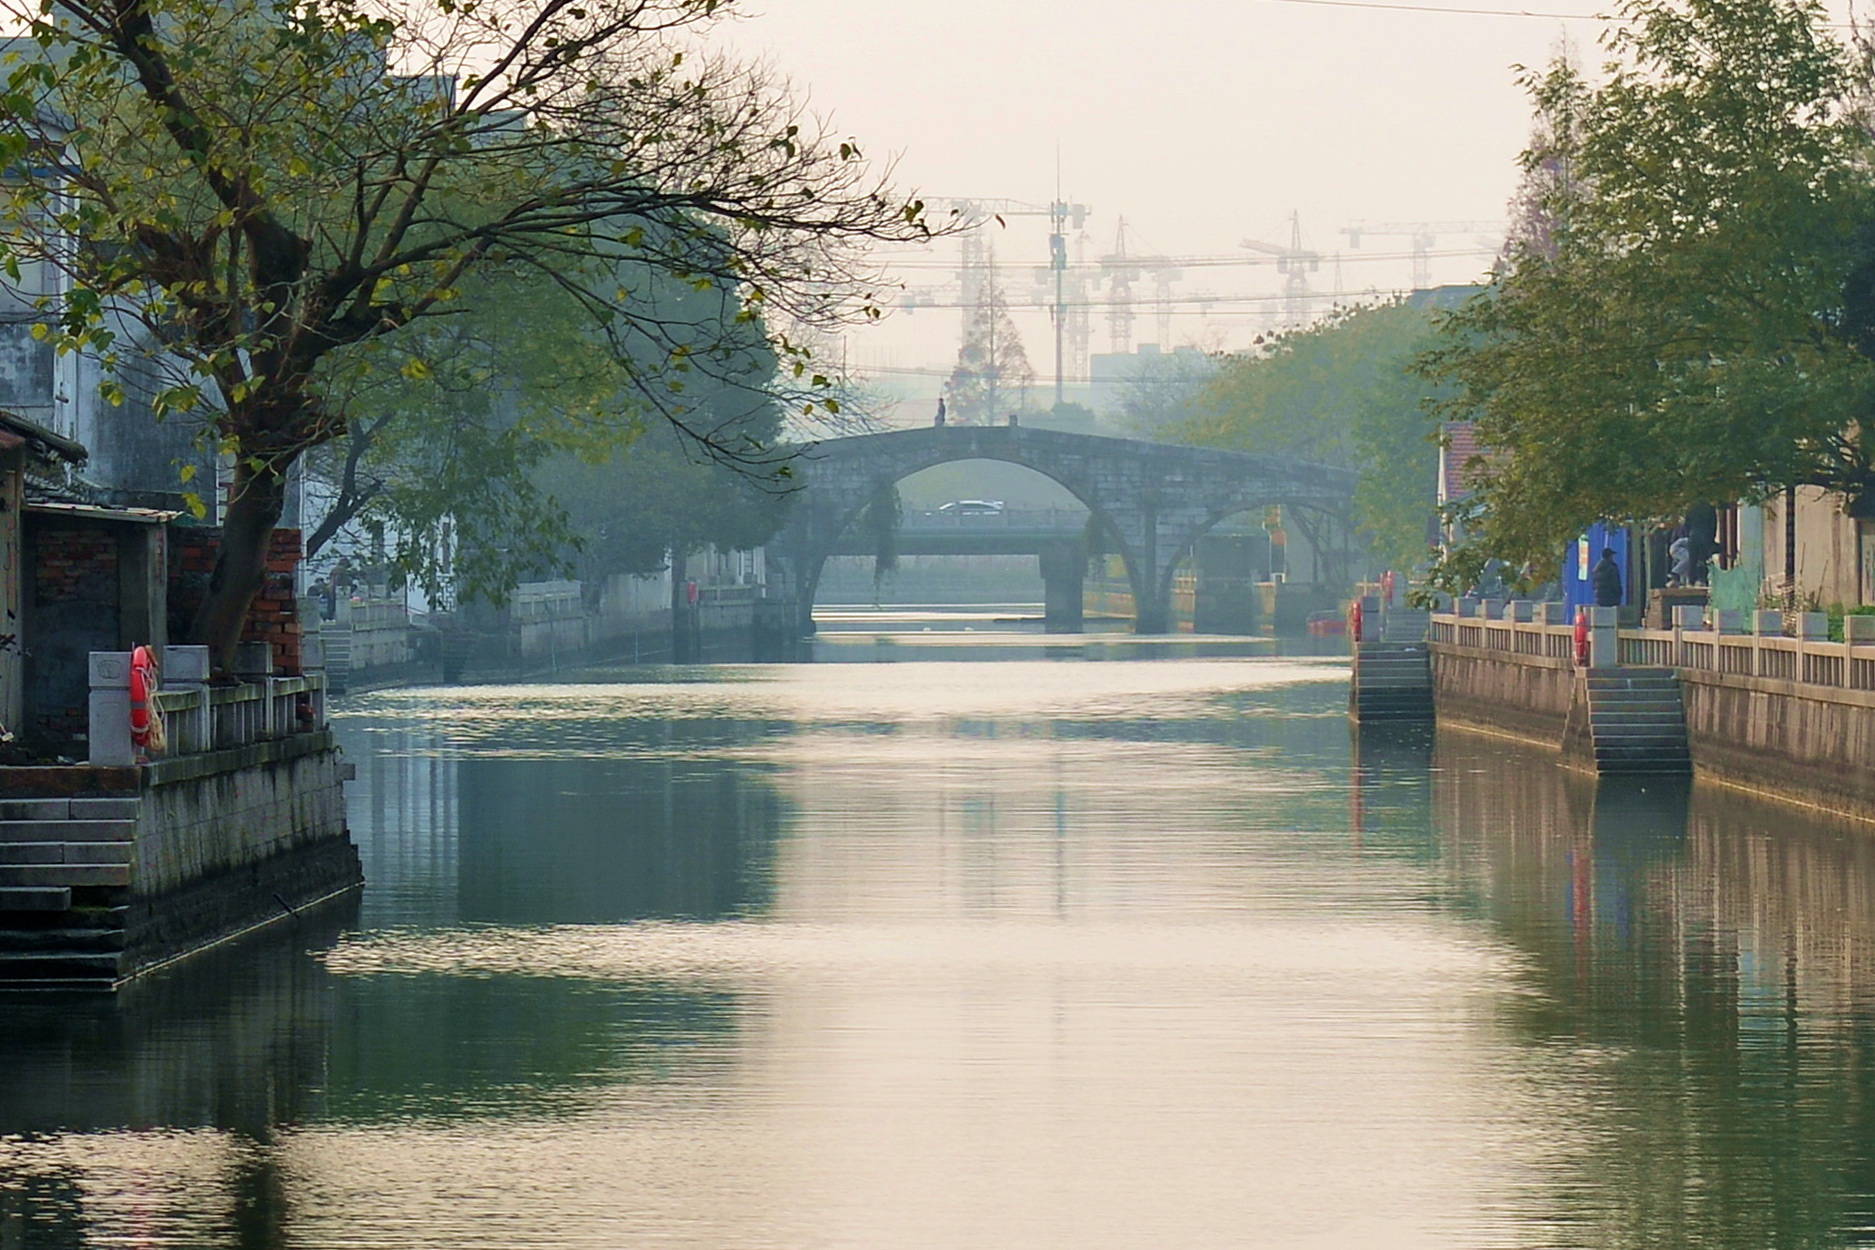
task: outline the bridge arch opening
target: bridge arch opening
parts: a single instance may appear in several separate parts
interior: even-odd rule
[[[1137,633],[1164,633],[1172,627],[1173,570],[1181,556],[1224,517],[1266,500],[1343,510],[1352,492],[1355,474],[1348,470],[1253,454],[1011,426],[1007,427],[926,427],[831,439],[804,449],[800,466],[804,488],[773,554],[784,600],[791,604],[802,635],[814,632],[812,612],[822,568],[854,520],[877,498],[891,498],[896,484],[926,469],[961,461],[999,461],[1030,468],[1059,484],[1085,505],[1123,563],[1134,604]]]
[[[1049,630],[1079,630],[1090,509],[1073,491],[1040,471],[1005,459],[965,458],[924,466],[878,488],[871,498],[848,512],[815,581],[814,600],[817,605],[1001,605],[1026,613],[1040,611]]]

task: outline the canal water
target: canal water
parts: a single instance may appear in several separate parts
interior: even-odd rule
[[[0,1001],[0,1247],[677,1247],[716,1250],[1319,1247],[1832,1247],[1875,1243],[1875,834],[1671,781],[1600,787],[1539,753],[1460,733],[1349,733],[1344,660],[1095,641],[1047,646],[987,620],[948,644],[864,628],[830,636],[816,665],[597,672],[557,684],[385,692],[351,700],[338,730],[358,771],[351,815],[371,886],[349,911],[300,920],[136,983],[116,1003]]]

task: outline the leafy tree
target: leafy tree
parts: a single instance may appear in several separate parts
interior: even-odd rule
[[[1135,367],[1118,386],[1119,424],[1140,437],[1160,438],[1167,430],[1195,417],[1200,398],[1219,368],[1217,359],[1207,352],[1180,350],[1137,358]]]
[[[1863,66],[1827,33],[1824,8],[1807,0],[1630,0],[1601,83],[1592,85],[1564,58],[1527,80],[1539,113],[1538,139],[1526,153],[1520,229],[1491,287],[1450,318],[1425,371],[1450,387],[1443,415],[1475,419],[1488,455],[1474,466],[1478,490],[1468,509],[1468,538],[1444,564],[1444,582],[1467,583],[1491,556],[1547,578],[1565,544],[1593,520],[1644,521],[1803,483],[1844,493],[1858,512],[1875,506],[1869,415],[1875,384],[1875,224]]]
[[[1353,521],[1370,537],[1378,554],[1396,568],[1414,568],[1427,561],[1427,528],[1435,507],[1436,457],[1433,420],[1425,411],[1430,387],[1412,371],[1415,360],[1432,344],[1432,311],[1421,303],[1401,302],[1343,310],[1331,317],[1275,336],[1259,352],[1223,357],[1220,370],[1194,403],[1195,415],[1176,429],[1180,438],[1201,444],[1285,456],[1360,470]],[[1300,514],[1294,518],[1314,546],[1322,523]]]
[[[322,457],[331,507],[307,544],[315,553],[349,524],[395,536],[390,563],[434,594],[499,601],[522,577],[576,564],[594,573],[648,571],[685,529],[666,515],[767,502],[785,487],[777,391],[777,359],[759,318],[745,318],[737,301],[714,287],[702,292],[649,266],[620,266],[640,318],[656,318],[662,342],[628,330],[610,345],[591,342],[589,318],[551,287],[509,279],[458,318],[426,326],[399,346],[424,348],[398,371],[377,365],[364,371],[365,392],[351,397],[352,429]],[[726,521],[727,529],[694,539],[728,545],[749,526]],[[621,541],[648,549],[650,556],[613,567]],[[711,358],[708,369],[683,368],[686,347]],[[570,488],[586,507],[572,516],[557,495]],[[598,559],[578,558],[588,535],[598,543]],[[643,531],[628,540],[620,530],[628,517]],[[642,435],[649,440],[636,454],[625,454]]]
[[[706,378],[695,384],[686,428],[665,420],[651,425],[629,445],[614,444],[597,453],[561,452],[531,474],[531,485],[567,517],[568,536],[551,561],[577,569],[584,577],[651,573],[665,567],[667,557],[713,546],[723,549],[749,549],[765,543],[783,523],[791,497],[784,477],[750,471],[749,465],[710,454],[713,447],[748,448],[757,456],[776,444],[782,425],[780,406],[766,388],[775,359],[762,346],[752,347],[741,378]],[[486,563],[507,567],[514,559],[479,557]]]
[[[614,272],[629,261],[725,292],[776,323],[837,319],[858,284],[851,243],[921,236],[921,205],[894,201],[855,146],[804,117],[762,73],[686,52],[698,31],[730,10],[729,0],[524,0],[494,6],[450,0],[410,0],[388,7],[359,0],[0,0],[0,8],[38,49],[8,66],[0,156],[11,176],[0,189],[7,264],[50,262],[66,276],[46,315],[61,348],[110,355],[121,345],[114,317],[134,317],[181,376],[156,398],[158,414],[198,413],[234,468],[217,566],[193,633],[227,657],[258,587],[289,470],[307,451],[343,436],[352,419],[332,378],[350,371],[349,357],[393,345],[424,323],[455,316],[501,284],[474,280],[498,273],[551,283],[590,319],[599,341],[616,343],[627,330],[666,344],[673,366],[705,367],[709,354],[667,339]]]
[[[997,425],[1008,411],[1026,407],[1028,388],[1034,383],[1034,373],[993,268],[985,272],[983,291],[967,320],[956,364],[946,387],[950,404],[950,418],[960,424]]]

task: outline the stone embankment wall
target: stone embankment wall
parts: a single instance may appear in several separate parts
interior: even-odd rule
[[[1501,656],[1453,646],[1434,646],[1431,658],[1436,718],[1544,745],[1561,746],[1575,694],[1576,677],[1570,662],[1542,656]]]
[[[1689,741],[1697,772],[1731,785],[1785,799],[1875,820],[1875,693],[1855,690],[1821,689],[1793,681],[1681,671]]]
[[[112,989],[144,970],[354,891],[363,884],[360,863],[347,831],[342,784],[349,772],[328,730],[128,767],[0,768],[0,987]]]
[[[1579,669],[1567,657],[1569,627],[1493,616],[1487,607],[1483,617],[1435,618],[1430,645],[1437,720],[1546,745],[1601,772],[1642,770],[1608,766],[1612,751],[1663,768],[1675,759],[1701,777],[1769,797],[1875,821],[1875,647],[1862,637],[1846,644],[1823,639],[1818,622],[1804,623],[1799,636],[1784,636],[1773,612],[1752,632],[1709,629],[1608,631],[1607,651],[1591,668]]]

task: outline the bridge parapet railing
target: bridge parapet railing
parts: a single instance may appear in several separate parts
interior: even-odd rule
[[[1768,679],[1830,689],[1875,692],[1875,616],[1847,618],[1845,641],[1830,641],[1823,614],[1756,612],[1747,633],[1743,613],[1681,608],[1679,625],[1670,629],[1622,629],[1615,631],[1617,665],[1674,668],[1732,677]],[[1521,606],[1461,601],[1453,611],[1432,613],[1427,637],[1433,642],[1541,661],[1569,663],[1574,657],[1574,625],[1548,619],[1560,615],[1560,605],[1536,605],[1535,620],[1520,620]]]

